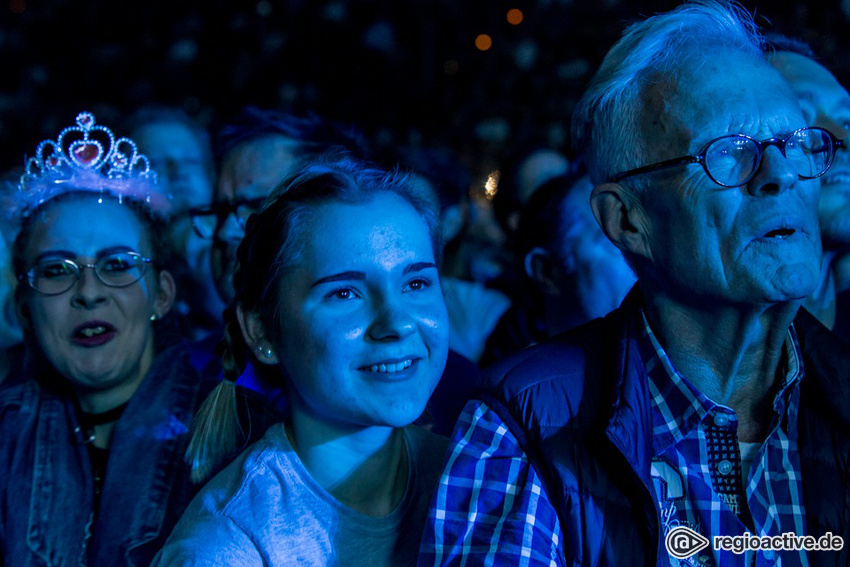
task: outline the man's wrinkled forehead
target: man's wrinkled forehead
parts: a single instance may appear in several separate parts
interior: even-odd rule
[[[789,132],[805,125],[796,99],[786,82],[765,60],[732,52],[720,52],[707,56],[694,56],[684,59],[676,71],[656,74],[647,81],[642,94],[641,129],[651,153],[660,152],[662,157],[673,157],[666,152],[695,150],[693,144],[702,144],[712,138],[732,133],[742,133],[757,137],[771,136]]]

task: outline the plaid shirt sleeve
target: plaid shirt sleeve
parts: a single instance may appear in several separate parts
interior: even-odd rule
[[[562,538],[558,517],[543,488],[542,481],[514,437],[497,414],[482,401],[473,400],[466,405],[453,432],[446,463],[431,505],[420,552],[419,566],[474,565],[563,566],[565,560],[559,548]]]

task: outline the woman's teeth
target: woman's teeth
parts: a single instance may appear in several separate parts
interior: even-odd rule
[[[82,329],[80,332],[84,337],[89,338],[106,332],[106,327],[102,326],[96,326],[98,327],[93,327]]]
[[[386,373],[391,373],[398,372],[405,369],[410,367],[412,365],[412,361],[413,360],[409,359],[402,362],[393,364],[386,364],[372,365],[369,370],[373,372]]]

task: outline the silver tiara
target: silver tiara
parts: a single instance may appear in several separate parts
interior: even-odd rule
[[[26,160],[24,172],[20,179],[18,192],[24,214],[53,197],[72,191],[88,191],[112,194],[120,201],[127,197],[145,202],[157,213],[167,213],[168,197],[156,191],[156,176],[147,157],[139,152],[136,143],[127,137],[116,138],[109,128],[96,124],[94,115],[89,112],[80,112],[76,118],[76,125],[64,128],[55,140],[50,139],[42,141],[37,147],[34,156]]]

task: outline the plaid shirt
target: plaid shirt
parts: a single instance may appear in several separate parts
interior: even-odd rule
[[[743,480],[737,433],[738,419],[731,409],[712,401],[699,391],[675,369],[643,316],[643,339],[638,346],[647,370],[653,423],[653,458],[652,473],[664,536],[673,527],[684,525],[708,537],[719,535],[738,536],[747,532],[762,536],[792,532],[799,536],[806,535],[805,513],[803,508],[800,458],[797,449],[797,414],[800,392],[799,384],[803,376],[802,357],[793,326],[784,345],[784,372],[773,401],[773,416],[768,435],[756,453],[747,480]],[[737,555],[730,551],[721,552],[708,547],[695,556],[681,562],[671,558],[671,565],[751,565],[768,566],[780,564],[784,567],[810,564],[804,551],[749,551],[744,555]]]
[[[451,450],[431,505],[420,552],[419,566],[459,565],[482,566],[502,565],[558,567],[565,565],[559,546],[562,539],[558,517],[542,487],[542,482],[513,436],[496,413],[483,402],[473,400],[466,405],[454,430],[450,444]]]
[[[758,535],[777,535],[789,531],[805,536],[805,516],[802,504],[799,457],[796,448],[796,417],[803,363],[793,327],[785,344],[786,376],[774,400],[774,417],[770,432],[754,459],[744,496],[735,412],[709,401],[677,373],[646,323],[640,353],[647,363],[652,399],[654,446],[653,473],[664,533],[678,525],[687,525],[706,535],[740,535],[749,530],[731,509],[736,506]],[[558,517],[542,486],[541,479],[498,414],[481,401],[473,400],[466,405],[453,432],[450,452],[432,503],[423,537],[419,566],[480,565],[562,566],[566,563],[559,544],[563,539]],[[707,550],[680,563],[671,557],[671,565],[809,565],[804,552],[783,552],[781,559],[761,552],[738,556],[730,552],[714,555]]]

